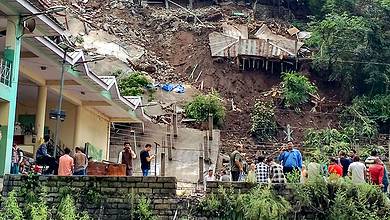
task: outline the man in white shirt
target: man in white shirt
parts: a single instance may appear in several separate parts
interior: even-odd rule
[[[366,167],[364,163],[360,162],[360,160],[359,156],[355,156],[353,159],[354,162],[350,164],[349,168],[348,169],[348,175],[351,176],[352,180],[353,183],[358,184],[365,183],[366,169]]]

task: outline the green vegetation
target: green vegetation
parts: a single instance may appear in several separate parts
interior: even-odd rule
[[[59,206],[57,215],[59,220],[76,220],[76,215],[77,217],[76,211],[74,199],[68,194],[64,198],[63,197]]]
[[[371,139],[375,137],[379,132],[379,127],[389,128],[390,124],[390,95],[377,95],[373,97],[365,96],[357,97],[352,101],[352,105],[347,107],[344,111],[344,116],[343,118],[344,126],[348,127],[352,129],[356,135],[363,136]],[[388,129],[386,129],[381,132],[387,133]]]
[[[310,94],[315,94],[317,91],[317,87],[313,84],[311,83],[307,77],[296,72],[291,71],[293,72],[286,72],[282,74],[283,95],[284,101],[286,107],[297,107],[300,105],[307,103],[310,99]]]
[[[212,193],[199,202],[193,211],[193,215],[197,215],[210,218],[216,217],[219,219],[247,219],[251,220],[266,219],[276,219],[281,218],[291,211],[291,206],[289,202],[283,198],[277,195],[268,187],[256,187],[248,193],[244,194],[235,193],[232,189],[219,188],[217,194]]]
[[[268,140],[272,138],[276,133],[276,129],[277,127],[275,119],[274,105],[270,102],[261,101],[257,101],[254,106],[251,116],[251,134],[259,140],[263,141],[264,140]]]
[[[144,94],[146,86],[147,86],[152,83],[151,82],[144,73],[140,72],[133,72],[135,73],[131,73],[128,77],[124,78],[120,78],[119,81],[118,85],[121,95],[126,96],[136,96]],[[113,75],[117,74],[119,75],[123,73],[120,71],[116,71]]]
[[[357,143],[354,134],[352,134],[351,128],[345,128],[340,130],[334,129],[322,129],[320,130],[310,129],[306,131],[304,139],[304,143],[306,148],[313,148],[311,152],[306,156],[311,160],[327,163],[329,158],[330,157],[338,155],[341,150],[348,152],[353,149],[359,148],[359,155],[363,158],[369,156],[370,152],[374,149],[383,154],[383,149],[375,145],[371,144],[364,144],[365,140],[361,143]]]
[[[314,57],[314,66],[318,73],[332,81],[340,82],[345,92],[346,98],[352,98],[357,95],[362,95],[389,94],[390,70],[388,62],[390,56],[390,52],[389,48],[390,44],[389,32],[390,28],[390,3],[386,0],[326,0],[317,2],[319,4],[313,4],[313,14],[316,20],[311,24],[312,37],[308,43],[318,49]],[[318,9],[322,4],[322,10]]]
[[[145,197],[144,195],[140,195],[133,192],[133,189],[132,191],[127,197],[130,207],[130,219],[151,220],[156,220],[156,217],[153,212],[150,199]]]
[[[217,125],[221,124],[225,116],[225,108],[223,104],[222,100],[217,92],[213,92],[206,95],[200,94],[202,95],[197,95],[193,100],[187,103],[185,107],[185,111],[188,117],[191,118],[195,119],[199,122],[203,122],[208,120],[209,114],[213,115],[214,124],[218,124]]]
[[[145,220],[154,220],[156,219],[151,208],[150,200],[145,197],[146,196],[141,196],[138,201],[138,204],[135,213],[136,219]]]
[[[390,200],[381,191],[379,187],[368,184],[353,184],[350,180],[341,178],[334,181],[328,181],[323,178],[313,178],[302,184],[295,184],[291,185],[289,190],[293,199],[288,201],[275,193],[276,188],[271,188],[267,186],[259,186],[244,194],[234,192],[233,189],[226,189],[220,188],[216,194],[209,194],[198,203],[193,212],[197,216],[201,216],[209,218],[228,219],[268,220],[271,219],[310,219],[339,220],[364,219],[369,220],[389,219],[390,215]],[[281,192],[287,189],[281,189]]]
[[[7,199],[5,200],[3,210],[0,210],[0,220],[11,220],[9,219],[18,220],[24,220],[23,214],[18,204],[18,202],[16,198],[17,197],[17,193],[15,191],[11,191],[9,194]]]

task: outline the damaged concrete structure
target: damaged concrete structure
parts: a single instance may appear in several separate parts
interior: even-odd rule
[[[252,38],[249,38],[248,27],[244,25],[230,25],[223,23],[223,33],[215,32],[209,33],[209,43],[212,57],[222,57],[232,59],[234,60],[241,70],[262,70],[274,72],[280,72],[298,69],[299,57],[299,51],[303,45],[303,42],[286,38],[286,37],[275,34],[264,24],[259,28]]]

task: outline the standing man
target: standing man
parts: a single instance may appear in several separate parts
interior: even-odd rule
[[[155,159],[155,155],[150,155],[149,152],[151,152],[152,148],[152,145],[150,144],[146,144],[144,148],[140,153],[141,169],[143,174],[143,176],[148,176],[149,174],[151,162],[151,160]]]
[[[295,149],[293,149],[293,144],[292,142],[288,142],[287,149],[286,148],[282,148],[282,151],[278,158],[279,161],[282,161],[283,169],[283,171],[285,174],[293,172],[295,170],[299,171],[299,173],[302,169],[302,156],[299,150]]]
[[[133,159],[137,158],[136,157],[136,155],[134,151],[132,150],[129,142],[125,142],[124,145],[124,149],[119,153],[118,162],[120,164],[125,164],[126,166],[126,175],[128,176],[132,176],[133,174]]]
[[[284,175],[283,171],[283,167],[275,162],[274,162],[272,157],[269,157],[266,162],[268,164],[270,168],[270,173],[269,171],[271,183],[279,183],[281,184],[286,183],[285,175]]]
[[[70,176],[73,174],[74,164],[74,159],[70,156],[70,152],[71,152],[69,148],[65,148],[64,153],[65,151],[65,154],[59,158],[59,162],[58,173],[59,176]]]
[[[269,181],[269,170],[270,170],[269,166],[265,163],[264,164],[265,157],[263,156],[259,156],[258,159],[258,163],[256,165],[256,173],[257,183],[268,183]]]
[[[382,161],[378,158],[377,157],[374,161],[375,164],[371,165],[368,170],[371,180],[372,183],[376,185],[379,185],[380,187],[384,187],[383,183],[384,171],[384,167]]]
[[[328,167],[328,172],[329,174],[333,174],[333,173],[337,175],[338,177],[342,177],[343,173],[343,169],[338,163],[337,159],[335,158],[331,158],[330,161],[330,165]]]
[[[240,174],[244,173],[243,172],[243,165],[242,158],[241,154],[243,150],[243,145],[240,144],[236,146],[236,150],[232,152],[231,156],[230,157],[231,172],[232,176],[232,181],[238,181]]]
[[[36,164],[38,165],[45,166],[49,166],[49,170],[48,168],[45,174],[52,174],[54,170],[54,174],[58,173],[57,172],[58,166],[56,159],[47,153],[47,147],[50,140],[50,138],[47,134],[45,137],[44,135],[44,143],[41,144],[38,149],[36,153]]]
[[[365,183],[366,167],[364,163],[360,162],[360,157],[358,156],[354,156],[353,159],[354,163],[353,161],[349,166],[348,171],[348,175],[351,176],[352,182],[356,184],[358,184]]]
[[[352,162],[351,158],[348,158],[345,151],[340,151],[339,154],[339,163],[342,167],[343,171],[343,175],[342,176],[344,177],[348,175],[348,168]]]
[[[74,159],[74,171],[73,175],[86,175],[86,169],[88,165],[88,160],[85,154],[81,151],[80,147],[76,146],[75,149],[76,152],[73,157]]]

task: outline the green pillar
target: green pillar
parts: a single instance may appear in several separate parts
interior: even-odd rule
[[[1,125],[2,134],[2,138],[0,141],[0,175],[6,174],[10,172],[11,159],[12,155],[12,149],[14,129],[15,120],[16,102],[19,71],[20,58],[21,42],[21,38],[17,38],[22,35],[22,27],[18,16],[7,16],[7,27],[4,54],[4,59],[12,63],[12,77],[11,90],[9,94],[9,102],[4,106],[2,106],[3,112],[7,112],[8,109],[8,116]]]

